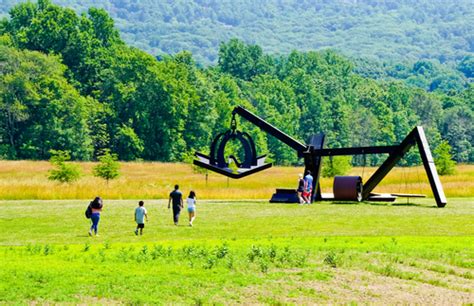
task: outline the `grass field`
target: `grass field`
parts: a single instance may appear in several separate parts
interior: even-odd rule
[[[474,165],[458,166],[456,175],[441,177],[449,205],[437,209],[422,167],[394,169],[375,192],[425,193],[429,198],[404,200],[392,204],[376,203],[319,203],[309,206],[268,204],[268,199],[277,187],[294,188],[297,176],[303,168],[276,167],[241,180],[232,180],[210,173],[206,182],[204,174],[195,173],[190,165],[155,163],[122,163],[122,177],[108,185],[90,174],[94,163],[80,163],[85,176],[75,184],[62,185],[46,180],[49,162],[15,161],[0,161],[0,300],[0,304],[36,303],[129,304],[165,303],[170,304],[310,304],[314,303],[433,304],[451,304],[474,303]],[[174,183],[179,183],[185,193],[194,188],[198,195],[198,216],[194,227],[187,226],[185,214],[181,220],[181,226],[173,226],[166,199]],[[84,216],[85,205],[97,194],[106,199],[98,237],[89,237],[87,233],[89,222]],[[145,199],[150,216],[143,236],[134,236],[133,212],[138,199]],[[368,178],[375,168],[354,168],[350,174]],[[331,179],[322,179],[323,192],[331,192]]]
[[[147,163],[122,163],[122,174],[120,178],[107,184],[103,180],[93,177],[91,173],[94,163],[80,163],[85,176],[76,183],[69,185],[63,185],[47,180],[47,171],[52,168],[48,162],[18,161],[0,161],[0,199],[16,200],[27,199],[40,199],[44,200],[65,199],[90,199],[99,194],[106,199],[166,199],[174,184],[179,183],[185,191],[195,189],[200,199],[222,199],[226,200],[257,199],[269,199],[277,187],[295,188],[297,184],[297,175],[302,172],[303,168],[285,167],[276,167],[239,180],[229,180],[221,175],[210,173],[206,182],[205,175],[193,172],[192,166],[185,164]],[[422,193],[432,198],[431,190],[423,168],[418,166],[411,168],[395,168],[374,191],[379,192],[416,193]],[[457,167],[457,175],[443,176],[441,180],[447,197],[474,197],[474,165],[462,165]],[[363,176],[364,181],[368,179],[376,168],[354,168],[350,174]],[[332,192],[332,179],[322,178],[321,183],[323,192]]]
[[[198,213],[194,228],[187,227],[184,214],[178,227],[172,225],[171,215],[164,200],[146,200],[150,218],[143,236],[134,236],[133,211],[137,201],[106,200],[100,224],[100,237],[87,237],[88,221],[83,216],[87,200],[45,201],[22,200],[0,202],[0,303],[112,303],[233,304],[237,303],[252,304],[368,303],[377,304],[451,304],[474,303],[474,198],[449,198],[448,206],[436,209],[433,199],[411,200],[411,204],[341,203],[337,204],[326,202],[307,206],[270,204],[266,201],[202,201],[198,203]]]

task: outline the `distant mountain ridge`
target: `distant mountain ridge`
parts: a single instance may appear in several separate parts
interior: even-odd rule
[[[331,48],[351,57],[360,57],[379,61],[412,62],[422,59],[438,59],[441,63],[459,61],[465,56],[474,54],[474,4],[472,0],[445,1],[417,0],[388,0],[384,1],[372,0],[275,0],[261,1],[241,0],[233,1],[199,0],[184,1],[156,0],[136,1],[126,0],[53,0],[54,3],[73,8],[77,11],[84,11],[91,6],[105,8],[114,19],[125,41],[154,55],[165,53],[173,54],[183,50],[190,50],[200,63],[216,63],[218,46],[222,42],[235,37],[247,42],[261,45],[266,52],[277,54],[287,54],[294,49],[304,51]],[[14,5],[21,0],[3,0],[0,6],[0,14],[4,15]]]

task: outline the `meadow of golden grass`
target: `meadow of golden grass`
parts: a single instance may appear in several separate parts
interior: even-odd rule
[[[239,180],[228,179],[223,176],[209,172],[207,182],[204,174],[196,173],[191,165],[175,163],[141,162],[121,163],[121,176],[107,185],[105,181],[92,176],[92,169],[95,163],[89,162],[79,163],[83,171],[84,176],[78,181],[72,184],[58,184],[47,179],[48,171],[52,167],[48,161],[0,161],[0,199],[89,199],[97,195],[110,199],[158,199],[167,198],[175,183],[180,184],[182,192],[187,192],[193,188],[201,199],[227,199],[231,200],[246,199],[269,199],[277,187],[286,188],[294,188],[297,182],[297,175],[304,170],[300,167],[276,167]],[[396,168],[388,175],[376,189],[375,192],[414,193],[422,193],[432,197],[427,177],[422,167],[412,167],[408,168]],[[469,197],[474,196],[474,165],[459,165],[455,175],[442,176],[441,180],[447,197]],[[366,181],[377,168],[353,168],[349,175],[362,175]],[[323,192],[332,192],[332,179],[324,178],[321,181]]]

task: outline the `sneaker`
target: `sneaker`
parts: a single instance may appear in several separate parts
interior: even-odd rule
[[[134,231],[135,235],[138,235],[138,230],[136,230]]]
[[[99,237],[99,234],[95,234],[96,237]]]
[[[189,226],[192,227],[193,227],[193,226],[192,222],[189,222]]]
[[[92,232],[90,230],[88,233],[89,236],[92,236]]]

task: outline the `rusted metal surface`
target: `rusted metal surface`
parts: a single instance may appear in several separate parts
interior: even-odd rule
[[[333,187],[334,199],[337,200],[358,201],[362,201],[362,178],[359,176],[335,176],[334,181]]]

